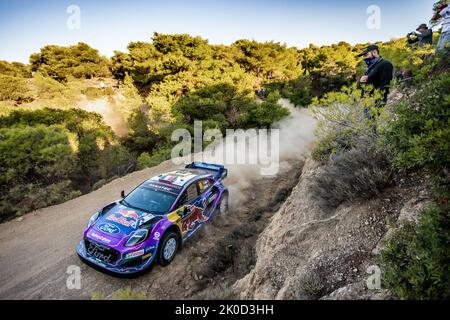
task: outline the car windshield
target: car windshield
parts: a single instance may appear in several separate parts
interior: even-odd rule
[[[123,199],[123,204],[131,207],[156,214],[163,214],[167,213],[177,196],[174,194],[162,191],[154,190],[145,186],[141,186],[136,189]]]

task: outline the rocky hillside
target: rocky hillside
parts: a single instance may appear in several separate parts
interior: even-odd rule
[[[385,299],[391,296],[387,290],[367,290],[366,279],[371,275],[367,273],[368,267],[375,264],[374,259],[379,251],[380,241],[388,232],[388,223],[394,223],[402,219],[416,220],[418,213],[430,200],[423,178],[416,175],[406,177],[397,185],[386,188],[379,197],[369,200],[356,201],[343,204],[333,211],[323,209],[320,203],[311,195],[310,186],[324,167],[310,158],[306,162],[299,182],[287,200],[274,216],[268,226],[259,237],[256,247],[256,265],[244,278],[235,283],[233,289],[241,299]]]

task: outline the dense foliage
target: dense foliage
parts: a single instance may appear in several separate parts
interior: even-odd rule
[[[419,224],[407,223],[394,231],[379,259],[383,269],[383,283],[394,290],[399,298],[413,300],[426,300],[433,299],[446,300],[450,298],[450,221],[448,215],[448,208],[436,207],[429,207],[422,212]]]
[[[337,99],[342,86],[349,87],[362,71],[362,65],[355,56],[365,45],[352,46],[344,42],[335,45],[319,47],[311,46],[301,50],[274,42],[261,43],[251,40],[238,40],[230,46],[209,44],[207,40],[185,34],[166,34],[154,33],[150,42],[130,42],[127,52],[116,52],[109,60],[84,43],[66,47],[49,45],[31,56],[29,65],[0,61],[0,127],[5,133],[0,139],[0,143],[10,143],[21,130],[45,137],[42,141],[50,145],[55,135],[66,136],[71,148],[67,176],[55,177],[44,183],[43,176],[31,171],[25,180],[14,170],[10,173],[18,177],[4,182],[0,188],[10,189],[13,180],[23,187],[30,180],[34,185],[64,183],[64,193],[87,192],[114,177],[134,169],[154,165],[168,158],[173,144],[170,138],[172,131],[177,128],[192,130],[193,120],[203,120],[203,129],[213,128],[217,129],[267,127],[286,116],[288,112],[277,103],[280,96],[288,98],[298,106],[306,106],[313,102]],[[433,66],[423,64],[432,49],[412,50],[400,39],[381,44],[383,55],[392,60],[398,69],[409,67],[411,74],[425,75]],[[338,154],[341,147],[351,150],[360,136],[348,128],[342,129],[335,125],[339,139],[334,139],[336,132],[328,131],[328,139],[322,140],[322,149],[315,153],[323,160],[331,154]],[[6,215],[20,214],[37,206],[16,207],[21,200],[32,196],[32,191],[20,194],[20,199],[2,198],[10,209]],[[120,139],[104,122],[111,123],[111,114],[124,123]],[[83,111],[86,101],[99,102],[102,115]],[[255,100],[255,91],[265,87],[267,95]],[[4,158],[17,156],[11,149],[4,149]],[[34,164],[37,158],[31,157],[25,163]],[[110,83],[105,87],[100,85],[104,80]],[[44,168],[48,162],[40,162]]]
[[[14,111],[5,117],[0,117],[0,220],[6,219],[16,214],[22,214],[35,209],[60,202],[90,190],[97,181],[126,173],[134,167],[134,160],[123,146],[119,145],[116,137],[109,127],[104,124],[100,115],[76,109],[64,110],[47,109]]]
[[[397,168],[404,169],[421,168],[425,167],[430,169],[434,172],[442,172],[450,170],[450,147],[449,143],[450,139],[450,75],[448,72],[440,75],[435,79],[423,84],[418,91],[408,98],[395,105],[394,110],[396,118],[388,124],[385,138],[392,154],[394,164]]]
[[[76,45],[65,47],[52,45],[42,48],[40,52],[30,56],[31,70],[53,78],[57,80],[65,80],[69,77],[81,78],[104,77],[109,75],[108,63],[107,59],[99,55],[98,50],[92,48],[84,43],[81,42]]]

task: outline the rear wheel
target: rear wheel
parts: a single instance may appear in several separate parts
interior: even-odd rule
[[[228,193],[223,193],[223,194],[220,201],[219,206],[219,210],[218,210],[220,215],[227,215],[229,211],[229,204],[228,197]]]
[[[174,232],[172,231],[168,231],[170,232],[166,232],[160,242],[160,245],[158,253],[158,258],[160,265],[165,266],[166,266],[171,263],[175,256],[178,248],[179,246],[179,239],[178,235]]]

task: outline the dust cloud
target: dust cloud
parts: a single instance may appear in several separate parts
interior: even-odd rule
[[[284,172],[291,169],[291,163],[303,160],[308,156],[310,148],[315,137],[315,132],[317,125],[313,115],[309,109],[305,108],[296,108],[288,99],[280,99],[279,103],[290,111],[290,116],[273,125],[273,128],[279,130],[279,155],[278,159],[271,159],[278,162],[279,168],[279,172]],[[238,205],[245,202],[246,200],[243,190],[251,187],[260,179],[270,179],[275,177],[261,174],[262,170],[266,165],[261,163],[255,164],[245,164],[227,163],[224,159],[223,154],[234,148],[237,143],[241,143],[243,141],[227,141],[225,138],[222,144],[214,146],[214,150],[218,151],[213,154],[203,153],[202,160],[206,162],[224,164],[229,173],[226,183],[230,190],[232,197],[230,197],[232,206]],[[258,140],[260,133],[256,133],[249,138],[244,136],[238,138],[243,139],[247,139],[248,154],[258,154],[258,143],[252,143]],[[273,146],[269,146],[269,151],[272,147]]]
[[[120,137],[127,135],[128,129],[126,123],[121,114],[117,109],[116,105],[107,98],[102,98],[91,101],[84,97],[78,105],[79,108],[90,112],[95,112],[100,114],[103,118],[106,125],[110,126],[113,131]]]

